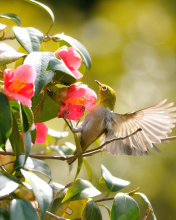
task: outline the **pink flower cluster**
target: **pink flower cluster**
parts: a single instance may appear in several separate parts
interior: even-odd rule
[[[96,93],[86,85],[81,83],[81,81],[70,86],[67,91],[65,100],[60,108],[60,110],[58,116],[59,117],[63,117],[65,113],[66,114],[66,118],[73,120],[77,120],[84,115],[84,111],[92,109],[97,99]]]
[[[31,107],[31,99],[34,93],[34,83],[37,75],[36,71],[33,66],[29,65],[19,65],[15,70],[7,69],[4,70],[4,85],[2,88],[2,92],[6,95],[9,100],[17,100],[21,102],[24,105]]]
[[[78,80],[79,79],[83,76],[78,70],[80,68],[82,61],[81,57],[77,51],[72,47],[70,47],[64,46],[60,48],[54,53],[57,59],[58,55],[64,62],[65,64]]]

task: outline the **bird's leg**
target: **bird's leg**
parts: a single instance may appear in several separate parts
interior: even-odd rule
[[[73,133],[77,133],[82,131],[82,127],[78,128],[75,128],[70,125],[66,118],[66,115],[69,114],[69,109],[68,109],[63,116],[63,118],[69,128]]]

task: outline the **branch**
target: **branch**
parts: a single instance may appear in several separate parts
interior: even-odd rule
[[[55,215],[52,213],[48,211],[46,211],[46,214],[51,217],[58,220],[71,220],[69,219],[63,218]],[[35,208],[36,211],[41,212],[41,209],[39,208]]]
[[[9,36],[7,37],[0,38],[0,41],[11,40],[13,40],[17,38],[14,36]],[[51,39],[52,37],[48,35],[43,38],[43,42],[45,42]]]
[[[72,185],[72,182],[68,184],[57,193],[52,200],[51,203],[61,194],[64,190]]]
[[[90,156],[94,154],[98,153],[102,151],[104,146],[114,141],[121,140],[123,140],[129,137],[134,135],[138,132],[142,130],[140,127],[139,129],[138,129],[134,132],[129,135],[128,135],[124,137],[115,138],[107,141],[98,147],[94,149],[82,152],[78,154],[74,155],[66,156],[67,157],[59,156],[50,156],[42,155],[32,154],[34,153],[29,154],[29,157],[43,160],[49,159],[65,161],[65,160],[78,158],[78,157],[82,155],[84,157]],[[0,155],[7,155],[14,156],[16,155],[12,152],[6,152],[0,151]],[[26,155],[23,153],[21,153],[21,155]]]
[[[14,40],[15,38],[15,36],[10,36],[8,37],[0,38],[0,41],[10,40]]]

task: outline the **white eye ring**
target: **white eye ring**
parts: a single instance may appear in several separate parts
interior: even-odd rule
[[[106,91],[107,89],[107,87],[105,86],[101,88],[102,91]]]

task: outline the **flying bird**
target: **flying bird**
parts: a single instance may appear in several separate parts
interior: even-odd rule
[[[113,112],[115,106],[116,100],[116,95],[114,90],[110,87],[96,80],[99,87],[99,100],[97,104],[93,107],[86,116],[84,120],[75,128],[71,128],[74,133],[78,133],[78,136],[83,152],[97,139],[100,137],[100,145],[112,139],[128,136],[139,129],[142,129],[134,135],[122,140],[117,140],[110,143],[105,146],[104,151],[111,154],[116,155],[151,155],[149,149],[152,148],[159,152],[157,147],[153,144],[159,143],[168,138],[168,133],[170,133],[175,126],[176,118],[176,107],[172,107],[174,103],[170,103],[166,104],[167,99],[162,100],[162,101],[155,105],[138,111],[124,114],[120,114]],[[74,162],[75,158],[71,158],[66,161],[70,164]],[[75,156],[77,152],[75,150],[74,154]]]

